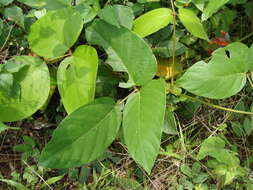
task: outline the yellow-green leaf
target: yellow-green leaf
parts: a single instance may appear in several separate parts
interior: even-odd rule
[[[197,16],[193,11],[188,9],[182,8],[183,9],[179,9],[179,18],[182,23],[190,33],[194,36],[208,41],[209,39],[203,26],[200,20]]]
[[[78,108],[84,105],[93,101],[95,93],[96,80],[98,64],[98,56],[96,51],[93,47],[85,45],[80,45],[75,51],[72,56],[65,59],[60,65],[57,74],[57,83],[60,94],[65,108],[68,113],[69,114]]]
[[[160,8],[153,10],[146,13],[134,20],[133,27],[133,31],[143,38],[153,33],[154,33],[168,25],[173,19],[172,13],[171,9],[165,8]]]

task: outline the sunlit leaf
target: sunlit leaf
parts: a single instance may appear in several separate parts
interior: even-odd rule
[[[25,65],[22,69],[15,73],[13,73],[14,79],[14,83],[11,96],[6,96],[6,93],[0,89],[0,121],[14,121],[23,119],[30,116],[40,108],[44,104],[47,99],[49,93],[50,87],[50,81],[49,72],[47,67],[45,63],[41,59],[33,57],[25,56],[18,56],[13,58],[17,63],[21,63]]]
[[[61,56],[68,51],[71,46],[75,43],[83,27],[83,23],[81,18],[80,13],[70,8],[65,8],[67,9],[62,9],[54,11],[50,11],[44,16],[38,20],[31,26],[31,30],[29,34],[28,39],[31,49],[37,54],[46,58],[52,58],[56,57]]]
[[[58,69],[57,79],[57,83],[60,94],[65,108],[69,114],[78,108],[92,101],[94,97],[95,93],[96,80],[98,64],[98,56],[96,51],[97,50],[90,46],[82,45],[77,48],[71,57],[66,58],[60,65]]]
[[[204,28],[200,20],[197,16],[193,11],[189,9],[182,8],[180,9],[179,10],[179,18],[182,23],[190,33],[196,37],[206,40],[209,40]]]
[[[145,37],[153,33],[154,33],[168,25],[168,24],[172,22],[173,19],[172,12],[170,9],[166,8],[159,8],[148,12],[134,20],[133,31],[141,37]]]

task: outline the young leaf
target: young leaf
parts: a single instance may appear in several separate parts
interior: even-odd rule
[[[25,64],[25,66],[17,72],[13,73],[14,79],[14,83],[11,96],[6,96],[4,91],[0,90],[0,121],[5,121],[7,122],[20,120],[30,116],[40,108],[44,104],[47,99],[49,93],[50,87],[50,78],[48,69],[41,59],[33,57],[27,56],[18,56],[13,58],[17,63]]]
[[[204,9],[201,20],[204,21],[211,17],[214,13],[218,11],[222,6],[226,4],[229,0],[210,0],[212,1],[208,1],[207,7]]]
[[[124,140],[128,148],[129,152],[135,161],[141,165],[148,173],[150,173],[158,153],[159,152],[161,136],[164,124],[164,119],[166,103],[166,96],[165,83],[163,79],[158,80],[153,80],[145,85],[138,93],[136,93],[129,97],[125,106],[123,114],[123,126]]]
[[[71,57],[69,57],[62,61],[58,69],[57,76],[57,83],[60,94],[65,108],[69,114],[81,106],[91,102],[93,100],[95,93],[96,80],[98,63],[98,56],[96,51],[97,50],[90,46],[82,45],[77,48]]]
[[[179,18],[182,23],[190,33],[194,36],[208,41],[209,40],[204,28],[200,20],[195,13],[191,10],[183,8],[182,8],[180,9],[179,10]]]
[[[134,16],[132,9],[129,7],[121,5],[114,5],[112,6],[108,6],[104,8],[98,12],[98,16],[102,19],[108,23],[113,25],[117,27],[123,26],[131,30],[132,28],[132,27]]]
[[[89,42],[93,44],[99,45],[103,47],[109,56],[108,63],[112,66],[115,71],[127,72],[129,75],[129,84],[131,81],[131,86],[136,85],[142,85],[146,83],[151,80],[154,76],[156,71],[156,60],[151,50],[147,44],[140,38],[128,29],[124,27],[118,28],[103,21],[99,20],[95,20],[91,26],[86,29],[86,37]]]
[[[229,97],[236,94],[238,92],[243,88],[246,82],[246,74],[252,67],[249,48],[243,44],[239,43],[233,43],[228,46],[217,50],[213,53],[211,61],[207,65],[205,62],[201,61],[195,64],[187,70],[183,76],[176,83],[181,87],[192,93],[197,95],[215,99],[221,99]]]
[[[75,43],[82,29],[83,25],[82,19],[79,13],[71,8],[65,8],[67,9],[62,9],[54,11],[50,11],[44,16],[38,20],[31,26],[31,30],[29,34],[28,39],[31,49],[37,54],[46,58],[52,58],[56,57],[61,56]]]
[[[156,32],[161,29],[165,27],[171,22],[172,22],[173,18],[171,9],[165,8],[159,8],[148,12],[134,20],[133,29],[133,31],[141,37],[143,38],[151,34]]]
[[[203,159],[207,156],[211,154],[213,153],[211,152],[216,152],[224,149],[225,147],[225,141],[222,139],[218,137],[210,137],[206,139],[205,139],[203,143],[202,142],[201,147],[198,153],[197,158],[198,160],[202,160]]]
[[[39,164],[45,167],[52,168],[67,168],[79,166],[90,162],[98,158],[103,152],[112,142],[116,136],[118,130],[121,122],[121,113],[119,107],[119,105],[115,105],[114,101],[109,98],[102,98],[94,101],[93,103],[85,105],[81,107],[72,113],[60,123],[60,126],[55,130],[52,138],[44,149],[40,158]]]

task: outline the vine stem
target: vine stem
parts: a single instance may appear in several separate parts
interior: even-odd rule
[[[252,32],[247,35],[238,40],[238,42],[241,42],[251,37],[252,35],[253,37],[253,32]]]
[[[72,53],[70,50],[67,54],[60,56],[50,59],[45,59],[46,62],[53,63],[56,61],[60,60],[58,59],[63,59],[64,58],[72,55]]]
[[[253,88],[252,78],[247,74],[246,75],[248,80],[252,88]]]
[[[137,87],[136,89],[135,87],[134,90],[124,98],[117,104],[121,104],[129,98],[129,96],[130,96],[138,91]]]
[[[174,73],[175,63],[175,59],[176,43],[176,13],[174,5],[174,1],[172,0],[170,0],[172,8],[173,16],[173,38],[172,36],[173,40],[173,45],[172,60],[172,71],[171,84],[172,88],[174,85]]]
[[[190,99],[194,101],[197,101],[204,104],[209,106],[215,108],[226,111],[236,113],[249,115],[253,115],[253,112],[242,111],[229,108],[224,107],[214,104],[207,102],[204,101],[194,97],[183,94],[180,95],[186,98]]]

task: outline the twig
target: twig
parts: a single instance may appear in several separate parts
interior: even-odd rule
[[[174,75],[175,59],[176,43],[176,14],[174,5],[174,1],[172,0],[170,0],[172,8],[173,14],[173,38],[172,36],[173,40],[172,59],[172,72],[171,85],[173,88],[174,84]]]
[[[50,190],[53,190],[53,188],[44,180],[42,176],[35,171],[26,161],[22,160],[22,163],[23,161],[25,165],[30,169],[31,169],[32,172],[37,176],[47,185]]]
[[[194,101],[197,101],[204,104],[209,106],[215,108],[226,111],[236,113],[242,114],[253,115],[253,112],[242,111],[229,108],[224,107],[217,105],[207,102],[204,101],[197,98],[193,97],[183,94],[180,95],[186,98],[190,99]]]

